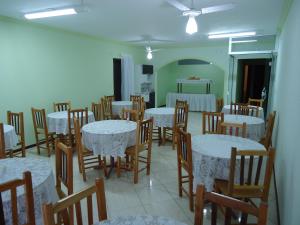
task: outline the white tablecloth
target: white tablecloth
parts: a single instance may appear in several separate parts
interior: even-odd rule
[[[228,179],[230,163],[231,152],[231,148],[235,147],[239,150],[265,150],[265,147],[261,144],[252,140],[244,138],[226,135],[197,135],[192,137],[192,144],[193,164],[194,186],[194,192],[196,189],[197,184],[204,184],[208,192],[209,191],[213,191],[214,178],[224,179]]]
[[[153,120],[154,126],[159,127],[173,127],[175,110],[174,108],[153,108],[145,110],[145,116],[144,114],[145,119],[149,119],[149,118],[153,117]]]
[[[82,134],[83,142],[86,148],[94,152],[95,155],[101,155],[120,156],[124,156],[124,153],[127,147],[135,145],[135,136],[137,126],[136,122],[124,120],[105,120],[103,121],[99,121],[87,124],[82,127]]]
[[[225,105],[224,107],[223,105],[222,112],[225,114],[230,114],[230,105]],[[261,107],[259,107],[258,117],[264,119],[264,109]]]
[[[0,175],[0,183],[19,178],[23,178],[23,172],[30,171],[32,176],[32,179],[34,198],[35,216],[37,225],[43,224],[42,214],[42,210],[41,208],[43,203],[55,202],[59,199],[56,190],[54,180],[54,176],[48,160],[32,158],[10,158],[0,160],[0,165],[2,172]],[[18,197],[18,203],[19,223],[24,225],[26,217],[24,201],[24,188],[18,188],[17,199]],[[3,192],[2,195],[6,225],[12,224],[11,213],[10,192]]]
[[[50,132],[54,132],[57,134],[64,134],[64,135],[68,134],[68,112],[66,111],[61,111],[59,112],[54,112],[47,115],[48,121],[48,131]],[[95,120],[93,113],[94,112],[88,111],[88,122],[94,122]]]
[[[111,219],[104,221],[93,224],[95,225],[186,225],[185,223],[174,220],[169,218],[157,216],[143,215],[145,216],[122,216]]]
[[[112,104],[112,111],[113,115],[117,115],[121,117],[122,113],[122,109],[124,108],[125,109],[132,109],[132,102],[130,101],[113,101]]]
[[[4,133],[5,148],[6,150],[13,149],[18,143],[18,137],[15,131],[15,128],[13,126],[4,124],[3,123]]]
[[[189,106],[189,111],[200,111],[215,112],[216,110],[216,99],[214,94],[197,94],[177,93],[168,93],[166,99],[166,106],[169,107],[175,107],[176,103],[176,100],[184,100],[188,102]]]
[[[265,127],[264,120],[260,118],[256,117],[241,115],[235,115],[228,114],[224,115],[224,122],[232,123],[236,123],[241,124],[245,122],[247,124],[247,128],[246,137],[253,140],[258,141],[263,137],[265,131]]]

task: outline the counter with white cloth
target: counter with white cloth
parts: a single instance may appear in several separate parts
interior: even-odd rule
[[[166,106],[169,107],[175,107],[177,98],[179,100],[187,101],[189,105],[189,111],[198,111],[215,112],[216,110],[216,98],[214,94],[198,94],[180,93],[168,93],[166,99]]]

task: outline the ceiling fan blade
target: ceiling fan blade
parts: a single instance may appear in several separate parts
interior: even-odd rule
[[[174,7],[181,11],[187,11],[191,9],[180,2],[176,0],[166,0],[166,2],[167,2]]]
[[[201,10],[202,14],[214,13],[215,12],[224,11],[232,9],[235,7],[235,4],[229,3],[231,4],[226,4],[209,7],[203,8]]]
[[[153,49],[150,51],[155,52],[160,51],[162,49]]]

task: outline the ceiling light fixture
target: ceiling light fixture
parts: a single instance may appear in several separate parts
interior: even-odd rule
[[[187,16],[189,17],[186,27],[186,33],[190,34],[191,35],[197,32],[198,32],[198,27],[195,17],[199,16],[200,14],[200,12],[191,10],[189,11],[183,12],[183,16]]]
[[[51,9],[44,11],[30,13],[24,14],[24,16],[25,18],[30,20],[33,19],[43,18],[52,17],[58,16],[71,15],[77,14],[76,10],[73,8],[67,8],[63,9]]]
[[[231,41],[231,43],[247,43],[256,42],[258,41],[254,39],[252,40],[243,40]]]
[[[150,60],[153,58],[152,53],[150,50],[147,54],[147,59]]]
[[[209,34],[208,37],[210,39],[224,38],[235,37],[240,37],[255,36],[256,34],[256,32],[242,32],[238,33],[231,33],[215,34]]]

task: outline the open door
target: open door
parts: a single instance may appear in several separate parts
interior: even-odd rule
[[[121,78],[121,59],[117,58],[114,58],[113,61],[113,66],[114,84],[114,95],[116,100],[119,101],[122,99],[121,90],[122,79]]]

